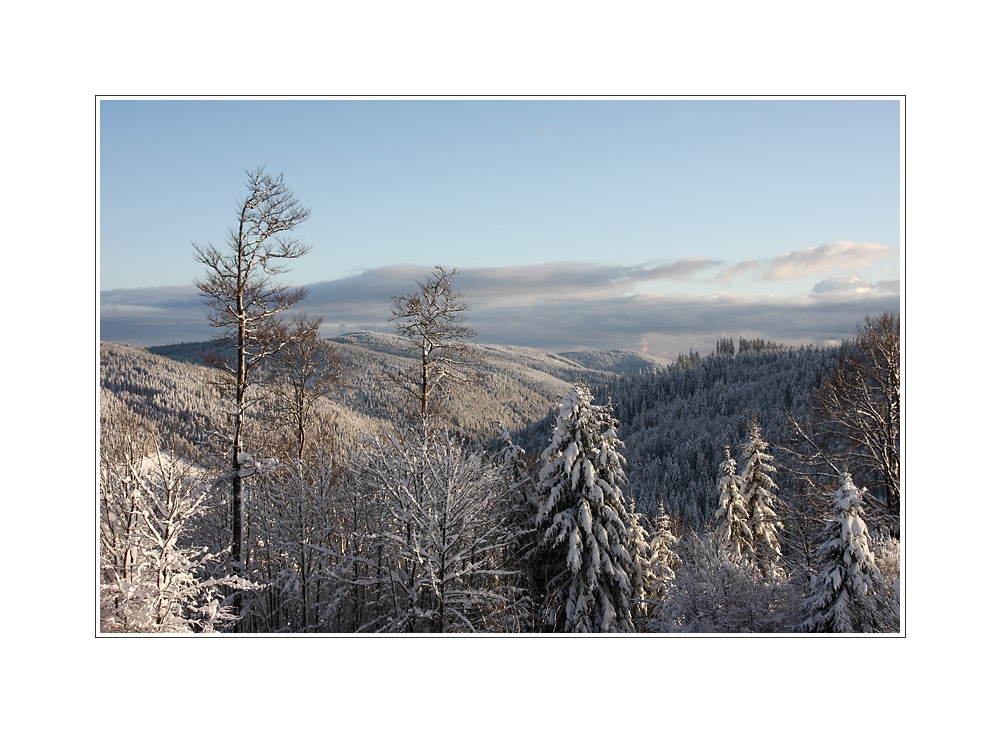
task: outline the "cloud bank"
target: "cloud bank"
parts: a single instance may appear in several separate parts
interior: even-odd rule
[[[794,296],[717,295],[713,296],[675,296],[635,291],[638,284],[654,280],[682,280],[709,275],[721,262],[693,258],[654,266],[632,267],[572,263],[468,269],[461,271],[455,283],[469,305],[468,324],[478,332],[478,342],[529,346],[555,351],[589,348],[627,348],[672,358],[691,349],[709,353],[720,336],[762,338],[790,344],[836,343],[854,336],[865,316],[900,309],[899,281],[872,283],[856,277],[834,277],[816,283],[808,292]],[[207,310],[193,286],[187,287],[107,291],[100,294],[100,339],[145,346],[210,339],[215,335],[207,322]],[[427,266],[400,265],[370,270],[338,280],[314,283],[300,308],[324,319],[323,335],[329,337],[356,330],[394,331],[388,320],[391,296],[412,292],[431,270]],[[775,260],[768,268],[773,273],[803,272],[831,260],[856,261],[881,255],[879,249],[836,248],[831,245]]]

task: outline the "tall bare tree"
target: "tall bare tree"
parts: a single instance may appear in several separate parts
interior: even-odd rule
[[[423,283],[418,282],[419,290],[403,296],[393,296],[392,314],[389,320],[397,323],[397,333],[410,341],[412,351],[418,355],[419,362],[404,384],[405,388],[420,402],[420,416],[430,415],[432,394],[447,383],[465,383],[473,380],[470,368],[477,352],[470,342],[475,336],[475,332],[465,324],[465,314],[469,308],[462,300],[464,294],[453,291],[453,281],[459,270],[437,266]]]
[[[845,345],[832,375],[815,393],[812,417],[806,425],[794,423],[796,430],[808,445],[805,455],[800,455],[805,464],[828,468],[826,478],[833,481],[841,471],[850,471],[856,481],[866,483],[870,491],[864,496],[875,512],[888,520],[890,532],[898,538],[900,507],[900,435],[901,425],[900,338],[900,314],[887,312],[875,317],[866,317],[855,341]]]
[[[311,249],[289,233],[307,219],[310,213],[284,183],[283,174],[272,176],[260,167],[247,171],[246,194],[237,207],[237,225],[229,230],[225,246],[219,249],[212,245],[194,245],[196,261],[206,266],[206,273],[194,283],[201,292],[203,301],[211,308],[210,323],[221,331],[228,353],[211,361],[225,371],[232,404],[231,484],[232,488],[232,558],[237,572],[242,568],[244,553],[243,480],[250,470],[243,444],[247,411],[253,400],[250,393],[256,369],[286,344],[291,332],[281,327],[276,316],[304,299],[306,292],[274,283],[275,276],[287,271],[286,261],[302,257]]]

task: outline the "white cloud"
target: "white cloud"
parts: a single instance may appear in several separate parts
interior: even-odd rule
[[[813,287],[812,292],[818,295],[840,294],[841,295],[860,295],[869,293],[873,290],[870,281],[857,277],[838,277],[819,282]]]
[[[836,277],[819,282],[813,287],[811,294],[818,297],[828,297],[832,296],[845,297],[876,295],[899,295],[899,280],[874,282],[858,277]]]
[[[753,273],[759,271],[759,266],[757,262],[753,260],[747,260],[728,267],[722,270],[714,279],[727,285],[731,283],[734,278],[747,274]]]
[[[781,255],[772,260],[761,275],[763,280],[792,280],[811,275],[840,272],[846,275],[856,274],[871,266],[875,261],[898,255],[898,251],[877,243],[863,242],[850,242],[841,240]]]

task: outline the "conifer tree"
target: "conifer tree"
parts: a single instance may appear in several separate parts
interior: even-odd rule
[[[777,469],[772,465],[773,457],[766,452],[769,444],[761,438],[758,420],[755,415],[751,420],[749,440],[744,444],[742,455],[745,465],[741,475],[743,494],[754,545],[755,564],[764,577],[772,576],[778,571],[777,562],[781,555],[778,532],[782,527],[773,508],[777,486],[771,476]]]
[[[650,534],[643,523],[644,517],[636,510],[636,499],[632,496],[628,501],[628,513],[623,519],[626,529],[626,548],[632,560],[630,579],[635,617],[645,616],[647,612],[647,603],[648,587],[653,585],[655,581],[650,561],[652,551]]]
[[[544,627],[557,632],[634,632],[632,575],[634,570],[634,558],[629,554],[628,511],[620,486],[625,483],[624,460],[618,451],[624,446],[616,435],[616,423],[609,406],[594,407],[592,394],[586,387],[577,385],[562,402],[550,443],[542,455],[536,524],[541,536],[532,554],[545,570],[545,600]]]
[[[729,446],[725,446],[725,459],[719,466],[719,505],[715,516],[719,523],[720,538],[724,546],[740,557],[753,557],[753,533],[749,523],[749,515],[744,494],[741,477],[737,475],[736,462],[731,456]]]
[[[649,544],[649,557],[648,561],[649,575],[646,586],[647,605],[659,605],[666,599],[670,586],[675,577],[674,569],[681,561],[677,551],[678,539],[672,530],[672,520],[660,501],[653,523]]]
[[[839,489],[833,494],[832,513],[823,530],[824,541],[819,550],[819,562],[822,569],[812,580],[810,593],[803,606],[808,618],[798,627],[805,632],[856,633],[887,631],[880,623],[878,590],[885,585],[869,545],[870,539],[861,502],[866,489],[856,487],[848,473],[843,472]]]

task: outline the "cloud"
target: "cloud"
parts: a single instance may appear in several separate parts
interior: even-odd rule
[[[720,336],[763,338],[789,344],[836,342],[853,337],[865,316],[899,309],[899,281],[872,283],[855,278],[831,278],[816,285],[811,292],[795,296],[676,296],[634,292],[636,282],[669,277],[690,277],[718,264],[707,260],[687,260],[651,267],[624,267],[574,263],[470,269],[461,271],[455,282],[470,307],[467,323],[478,332],[478,342],[529,346],[555,351],[589,348],[627,348],[672,357],[692,348],[708,354]],[[144,346],[211,339],[215,334],[206,321],[208,310],[193,287],[108,291],[101,294],[101,338]],[[427,267],[401,265],[370,270],[339,280],[313,284],[305,301],[297,308],[324,319],[323,335],[329,337],[356,330],[394,331],[389,321],[391,295],[412,292],[431,270]]]
[[[487,307],[508,304],[530,304],[585,300],[624,296],[633,291],[639,283],[660,280],[687,280],[706,270],[719,265],[718,261],[701,258],[686,258],[672,262],[647,266],[620,266],[570,262],[461,269],[455,284],[456,289],[465,293],[472,307]],[[407,264],[373,269],[340,280],[317,283],[309,286],[309,303],[321,306],[334,303],[350,312],[360,312],[379,305],[385,307],[393,295],[411,293],[427,276],[432,268]]]
[[[900,308],[898,297],[841,298],[781,297],[675,297],[648,294],[586,303],[558,303],[543,307],[507,306],[476,313],[469,323],[479,330],[481,342],[514,343],[553,350],[570,350],[578,348],[626,348],[673,356],[693,348],[707,354],[720,336],[760,337],[788,344],[835,342],[855,336],[857,324],[867,315]]]
[[[813,295],[821,297],[838,296],[844,297],[863,296],[878,294],[899,296],[899,280],[874,282],[858,277],[837,277],[821,281],[816,284],[811,291]]]
[[[100,292],[100,340],[117,341],[144,346],[206,340],[214,336],[207,320],[208,311],[202,303],[197,290],[194,286],[113,290]]]
[[[753,273],[759,270],[759,266],[757,262],[753,260],[747,260],[723,269],[713,280],[729,285],[734,278],[747,274]]]
[[[680,281],[692,279],[698,274],[722,264],[721,261],[704,258],[693,258],[683,258],[683,259],[670,263],[648,268],[627,268],[635,281],[642,281],[668,279]]]
[[[877,260],[898,255],[898,251],[877,243],[836,241],[807,249],[778,256],[771,261],[762,274],[763,280],[792,280],[811,275],[839,272],[853,273],[865,269]]]
[[[812,293],[819,295],[839,294],[842,295],[863,295],[871,292],[872,286],[869,281],[858,277],[838,277],[822,281],[813,287]]]

